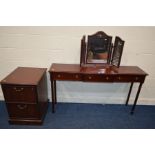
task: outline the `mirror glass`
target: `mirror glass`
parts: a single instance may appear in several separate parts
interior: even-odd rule
[[[111,63],[113,65],[119,67],[120,63],[123,50],[124,45],[124,41],[120,38],[116,36],[115,41],[114,47],[112,60]]]
[[[123,41],[120,37],[116,36],[115,38],[114,47],[112,41],[112,36],[107,35],[107,34],[102,31],[99,31],[92,35],[88,35],[88,37],[87,37],[84,35],[81,40],[81,53],[80,62],[80,66],[108,66],[112,65],[113,66],[119,67],[120,65],[123,49],[125,41]]]
[[[86,63],[96,63],[96,64],[100,63],[107,64],[108,62],[108,61],[110,54],[110,50],[112,37],[111,37],[107,35],[103,32],[97,32],[96,34],[89,36],[88,35],[87,50],[86,59]]]

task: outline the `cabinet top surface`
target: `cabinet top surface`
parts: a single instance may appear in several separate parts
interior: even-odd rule
[[[2,84],[10,84],[25,85],[37,85],[40,80],[45,72],[46,72],[46,68],[40,68],[24,67],[18,67],[0,82]]]
[[[114,66],[94,66],[80,67],[80,65],[78,64],[52,64],[52,65],[49,71],[50,73],[55,72],[62,72],[73,73],[90,74],[106,74],[115,75],[119,74],[130,75],[135,75],[133,74],[145,76],[148,75],[148,74],[138,67],[136,66],[121,66],[118,68],[117,68]]]

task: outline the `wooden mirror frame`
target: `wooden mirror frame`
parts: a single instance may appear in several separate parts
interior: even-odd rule
[[[85,38],[87,37],[83,36],[81,40],[81,48],[80,61],[80,66],[83,66],[85,64],[86,58],[85,59],[86,53],[86,43]]]
[[[92,35],[88,35],[88,41],[86,44],[86,37],[84,36],[82,37],[81,42],[81,53],[80,62],[80,66],[89,65],[105,65],[110,64],[111,60],[112,46],[112,37],[107,35],[107,34],[101,31],[98,31],[98,32]],[[92,38],[100,38],[109,40],[106,42],[108,42],[107,47],[106,46],[108,52],[107,63],[88,63],[87,61],[88,51],[90,48],[90,44],[89,40]]]
[[[114,66],[119,67],[120,65],[122,55],[123,51],[123,49],[125,41],[123,41],[120,37],[116,36],[115,39],[114,48],[113,49],[111,61],[111,65]]]

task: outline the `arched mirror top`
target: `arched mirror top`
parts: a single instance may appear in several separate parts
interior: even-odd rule
[[[98,31],[98,32],[92,35],[84,36],[83,37],[81,41],[81,52],[80,65],[111,65],[119,67],[123,50],[124,42],[123,40],[122,40],[118,37],[115,38],[115,45],[113,46],[112,40],[112,36],[108,35],[102,31]]]
[[[89,64],[94,63],[100,64],[101,63],[107,64],[109,61],[110,56],[111,52],[111,47],[112,37],[107,35],[107,34],[101,31],[98,32],[92,35],[88,35],[87,41],[86,62],[87,63]]]

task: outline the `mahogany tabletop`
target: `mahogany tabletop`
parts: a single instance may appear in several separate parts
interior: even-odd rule
[[[47,69],[45,68],[40,68],[24,67],[18,67],[0,82],[2,84],[11,84],[26,85],[37,85],[40,80],[41,79],[43,74],[45,73]]]
[[[114,66],[95,66],[91,67],[93,66],[80,67],[80,65],[78,64],[59,64],[56,63],[52,64],[49,71],[50,73],[55,72],[62,72],[73,73],[90,74],[108,74],[117,75],[121,74],[126,75],[132,75],[130,74],[135,75],[133,74],[138,75],[142,75],[144,76],[149,75],[147,73],[140,68],[136,66],[121,66],[118,68],[117,68]]]

